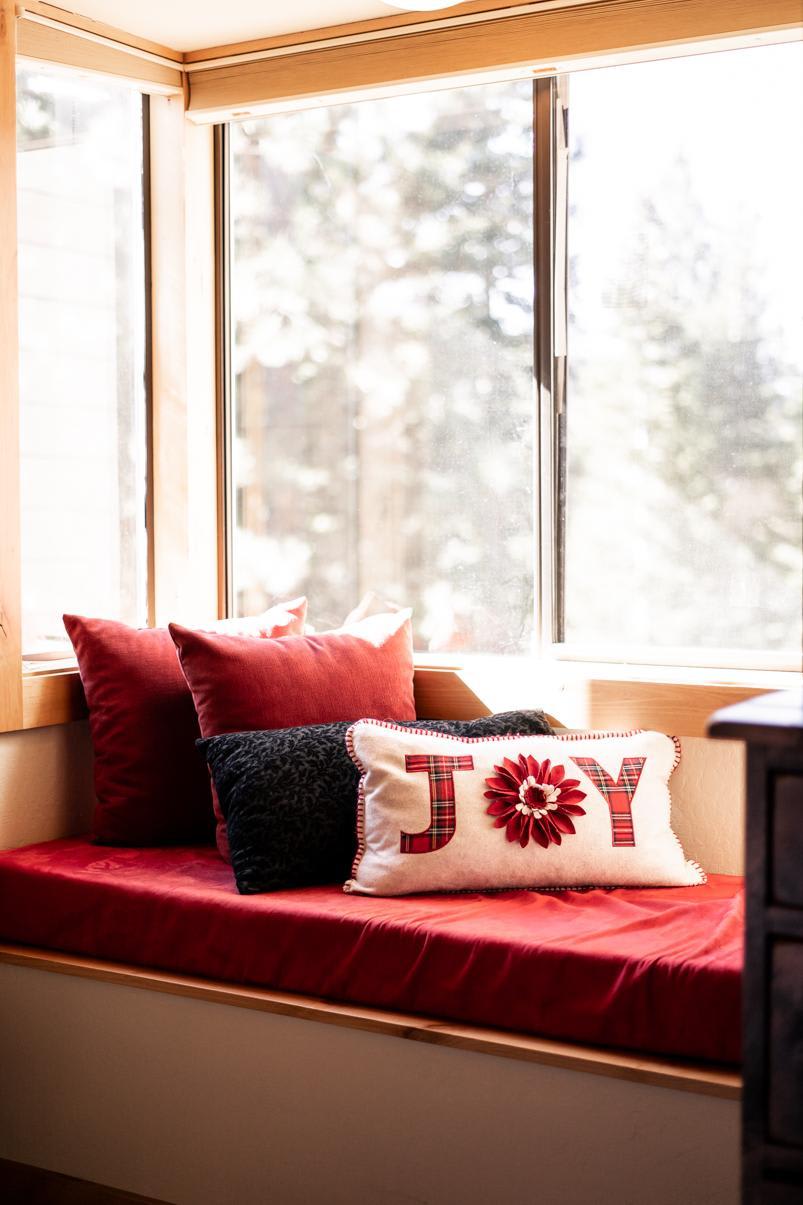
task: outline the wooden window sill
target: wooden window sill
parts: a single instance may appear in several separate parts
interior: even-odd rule
[[[87,718],[88,711],[80,677],[76,668],[44,672],[25,672],[22,679],[23,701],[23,729],[29,729],[66,723]]]
[[[340,1004],[313,997],[249,987],[146,969],[51,951],[11,945],[0,945],[0,962],[39,970],[93,979],[125,986],[373,1032],[395,1037],[648,1084],[732,1100],[741,1099],[742,1082],[739,1073],[657,1057],[605,1049],[469,1025],[434,1020],[404,1013]]]
[[[637,728],[655,729],[683,737],[705,737],[707,720],[715,711],[768,692],[794,688],[800,685],[800,675],[788,672],[756,672],[740,674],[653,667],[641,667],[637,675],[630,666],[614,673],[611,666],[561,663],[542,664],[511,657],[509,664],[467,661],[463,666],[436,665],[433,661],[415,666],[416,707],[420,718],[468,718],[514,708],[542,707],[557,726],[605,730]],[[37,728],[85,719],[88,713],[79,674],[75,667],[23,674],[23,729]]]

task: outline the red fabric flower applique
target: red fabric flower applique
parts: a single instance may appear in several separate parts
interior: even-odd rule
[[[518,841],[523,849],[531,839],[546,849],[552,843],[561,844],[562,836],[576,831],[571,817],[585,815],[585,810],[578,805],[587,795],[579,789],[579,780],[566,778],[564,765],[552,766],[549,758],[540,763],[531,756],[520,755],[517,762],[504,757],[502,765],[495,765],[496,776],[485,779],[488,790],[483,794],[491,801],[486,812],[492,816],[496,827],[505,828],[508,841]]]

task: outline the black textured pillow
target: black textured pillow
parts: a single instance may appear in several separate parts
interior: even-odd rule
[[[276,730],[233,733],[197,741],[209,764],[227,825],[233,867],[239,892],[249,894],[308,885],[340,882],[348,877],[356,850],[356,819],[359,772],[346,751],[345,736],[351,721]],[[552,730],[540,711],[513,711],[467,721],[417,720],[401,725],[467,736],[551,734]]]

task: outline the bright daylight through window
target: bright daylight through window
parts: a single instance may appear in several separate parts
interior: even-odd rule
[[[237,611],[256,610],[276,596],[306,591],[320,624],[338,624],[366,590],[414,607],[416,647],[437,652],[524,653],[553,642],[597,659],[681,659],[691,663],[796,664],[801,644],[801,461],[803,413],[800,331],[803,170],[791,131],[803,100],[800,46],[786,45],[576,73],[567,82],[569,124],[567,257],[568,377],[560,415],[537,415],[535,380],[533,223],[550,223],[562,254],[560,213],[534,212],[533,83],[496,83],[233,123],[229,128],[233,585]],[[539,632],[538,596],[558,602]]]
[[[145,261],[143,215],[142,96],[128,88],[97,83],[71,73],[23,65],[17,74],[19,276],[20,318],[22,577],[23,653],[28,655],[63,649],[67,640],[61,620],[62,611],[78,611],[144,624],[146,616],[145,463]]]
[[[525,652],[533,639],[534,539],[533,535],[532,84],[513,82],[327,108],[231,126],[232,285],[236,514],[233,562],[236,607],[253,612],[276,594],[308,592],[317,622],[337,625],[367,590],[413,606],[418,648]]]
[[[570,82],[569,249],[565,640],[609,652],[685,650],[688,661],[712,651],[712,663],[738,651],[799,666],[802,635],[803,322],[803,162],[796,130],[803,107],[803,46],[792,44],[578,73]]]

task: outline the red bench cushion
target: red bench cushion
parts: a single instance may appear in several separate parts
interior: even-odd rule
[[[82,839],[67,839],[0,853],[0,937],[6,940],[166,970],[582,1042],[733,1064],[739,1059],[743,911],[741,878],[712,875],[707,884],[692,887],[544,893],[517,891],[385,898],[345,895],[339,886],[305,888],[251,896],[238,895],[230,869],[210,847],[103,849]]]

